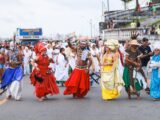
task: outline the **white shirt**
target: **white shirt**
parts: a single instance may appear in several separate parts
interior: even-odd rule
[[[47,54],[49,58],[53,58],[53,49],[49,48],[51,49],[47,49]]]
[[[26,51],[28,50],[25,50],[23,51],[24,55],[24,63],[27,63],[25,64],[29,63],[30,58],[32,54],[30,50]]]

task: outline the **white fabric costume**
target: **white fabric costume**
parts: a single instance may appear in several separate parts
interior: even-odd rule
[[[30,74],[30,68],[29,64],[31,57],[32,54],[30,50],[28,50],[27,46],[23,52],[24,56],[23,63],[24,61],[24,73],[25,75]]]
[[[97,58],[97,57],[99,54],[99,52],[97,48],[93,49],[91,47],[90,51],[92,56],[92,57],[93,62],[92,60],[93,63],[92,63],[94,67],[95,71],[93,72],[99,72],[100,70],[99,62]],[[90,70],[93,70],[93,68],[91,66],[92,69]]]
[[[57,62],[58,64],[56,66],[55,76],[57,81],[66,81],[67,80],[69,76],[68,75],[68,66],[67,61],[66,61],[64,56],[60,53],[57,58]]]

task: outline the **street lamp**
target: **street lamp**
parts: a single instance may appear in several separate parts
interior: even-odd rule
[[[107,4],[108,12],[110,11],[109,0],[107,0]]]
[[[91,39],[92,37],[92,19],[90,19],[90,28],[91,32],[90,30],[91,34]]]
[[[80,17],[83,18],[88,24],[89,22],[90,35],[90,37],[93,37],[93,21],[94,20],[90,19],[89,20],[83,16]]]

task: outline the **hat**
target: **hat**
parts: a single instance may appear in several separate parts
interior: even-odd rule
[[[114,39],[110,39],[108,40],[104,43],[109,49],[114,50],[118,48],[119,48],[119,44],[118,40]]]
[[[88,40],[87,42],[88,38],[89,37],[80,37],[79,39],[79,43],[82,44],[87,44]]]
[[[135,45],[140,46],[140,44],[136,41],[138,40],[132,40],[128,43],[131,45]]]

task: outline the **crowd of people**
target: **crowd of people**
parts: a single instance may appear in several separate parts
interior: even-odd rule
[[[31,83],[35,89],[34,93],[39,101],[44,101],[49,94],[54,95],[59,94],[59,86],[65,86],[64,95],[73,95],[74,98],[81,98],[85,97],[90,89],[90,87],[94,82],[98,84],[100,83],[102,94],[102,100],[108,100],[117,99],[121,94],[122,88],[124,87],[128,95],[128,99],[131,99],[132,95],[136,95],[138,100],[140,97],[140,91],[144,90],[155,100],[159,100],[160,98],[160,44],[156,43],[150,44],[148,38],[143,38],[143,40],[139,41],[134,38],[130,40],[125,42],[125,44],[120,44],[118,40],[112,39],[105,41],[101,40],[95,43],[88,41],[86,37],[82,37],[76,40],[68,39],[64,42],[45,42],[39,41],[35,46],[29,45],[22,45],[11,42],[9,46],[1,46],[0,53],[0,72],[1,82],[0,86],[1,90],[1,94],[5,92],[7,99],[14,98],[17,100],[21,100],[23,87],[22,89],[23,80],[24,76],[29,76]]]

